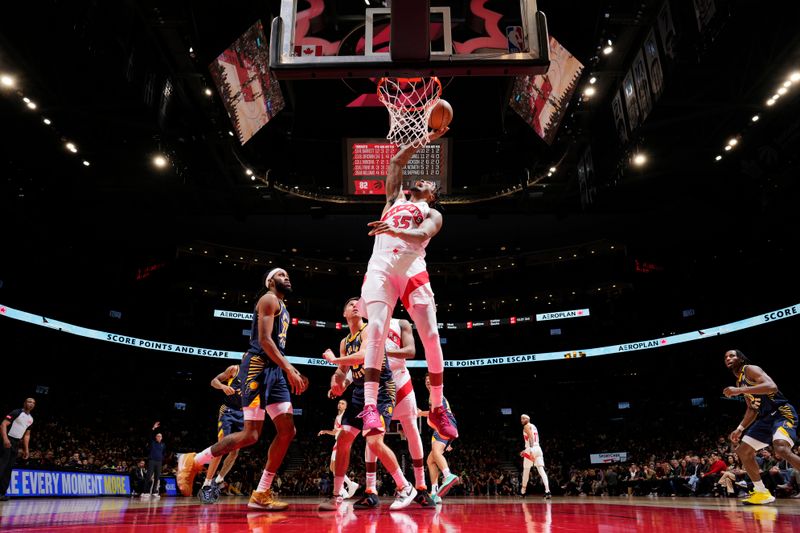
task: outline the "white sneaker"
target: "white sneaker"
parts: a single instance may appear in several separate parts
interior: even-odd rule
[[[343,499],[347,499],[348,497],[348,489],[343,486],[340,490],[339,495],[339,497]]]
[[[359,484],[355,482],[351,482],[348,487],[346,491],[346,494],[345,498],[348,499],[353,497],[360,486]]]
[[[413,485],[409,484],[401,490],[397,491],[396,496],[394,502],[390,506],[390,510],[395,510],[402,509],[410,505],[416,496],[417,492]]]
[[[140,498],[144,500],[149,499],[150,499],[150,494],[148,493],[144,493],[140,495]]]
[[[157,500],[161,498],[160,494],[153,494],[151,495],[152,499],[156,499]]]

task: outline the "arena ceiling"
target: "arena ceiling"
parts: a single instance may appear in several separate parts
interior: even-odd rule
[[[299,237],[305,247],[324,251],[346,240],[355,222],[364,223],[380,204],[327,202],[325,196],[342,194],[342,137],[383,135],[387,119],[383,109],[347,109],[355,89],[339,80],[282,82],[288,107],[243,147],[229,133],[230,123],[210,80],[208,63],[256,20],[268,21],[278,10],[278,1],[220,4],[132,0],[114,3],[49,1],[4,8],[9,12],[0,23],[0,70],[13,74],[17,86],[0,97],[4,134],[2,148],[3,202],[27,240],[57,229],[114,238],[186,241],[196,238],[260,248],[266,228],[281,226],[280,247],[288,247]],[[626,144],[617,140],[610,103],[663,4],[662,0],[540,0],[551,34],[587,66],[556,140],[548,146],[507,106],[510,80],[493,78],[454,78],[445,91],[459,118],[450,133],[454,143],[453,189],[470,203],[446,206],[452,230],[442,234],[446,249],[474,249],[476,236],[490,248],[501,240],[527,248],[560,246],[600,238],[637,239],[659,245],[730,237],[731,228],[778,227],[787,221],[780,213],[796,196],[797,102],[795,87],[771,110],[764,103],[795,67],[800,67],[800,41],[791,16],[777,16],[750,2],[717,0],[716,13],[700,33],[691,2],[672,2],[677,41],[675,58],[664,62],[665,91],[648,118]],[[582,202],[575,164],[591,144],[597,171],[592,202]],[[545,175],[538,184],[491,201],[473,201],[517,185],[529,173]],[[174,91],[169,106],[159,106],[159,95],[168,79]],[[152,156],[164,152],[171,162],[164,171],[153,168]],[[580,97],[591,76],[597,77],[596,93],[590,100]],[[648,155],[648,165],[635,169],[629,160],[638,150]],[[727,139],[738,136],[743,142],[731,153],[723,152]],[[291,188],[320,195],[317,199],[297,197]],[[614,52],[605,57],[600,50],[611,39]],[[63,149],[67,141],[77,145],[78,155]],[[268,186],[275,181],[289,187],[288,193]],[[23,94],[37,105],[34,111],[20,100]],[[259,179],[253,181],[244,171],[252,168]],[[556,164],[559,169],[550,177],[545,171]],[[750,121],[753,114],[762,114],[757,125]]]

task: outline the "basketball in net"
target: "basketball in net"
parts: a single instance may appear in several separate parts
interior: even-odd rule
[[[411,146],[420,147],[426,145],[429,141],[429,130],[431,115],[437,103],[441,102],[442,85],[438,77],[422,78],[389,78],[385,77],[380,79],[377,90],[378,97],[388,110],[390,117],[390,127],[387,139],[400,146]],[[449,111],[452,118],[452,108],[447,104]]]

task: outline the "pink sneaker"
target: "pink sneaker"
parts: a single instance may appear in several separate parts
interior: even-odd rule
[[[428,424],[442,437],[448,440],[452,440],[458,438],[458,433],[457,429],[450,419],[443,407],[439,406],[430,410],[428,418]]]
[[[363,423],[363,431],[366,432],[374,430],[378,430],[382,431],[384,430],[382,418],[378,412],[375,404],[369,404],[364,407],[361,413],[356,416],[362,419]]]

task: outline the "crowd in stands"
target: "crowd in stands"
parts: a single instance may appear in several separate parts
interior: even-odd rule
[[[630,420],[602,431],[595,427],[576,435],[563,428],[542,432],[542,444],[551,492],[555,495],[580,496],[668,496],[731,497],[745,495],[753,486],[727,437],[726,429],[736,426],[735,418],[712,421],[702,417],[691,419],[677,417],[669,420]],[[147,456],[148,429],[145,424],[124,429],[99,423],[81,424],[74,421],[44,420],[40,416],[31,443],[30,459],[17,462],[17,468],[26,468],[128,473],[133,474]],[[452,471],[461,476],[461,484],[452,489],[450,496],[512,496],[520,493],[522,439],[520,428],[507,421],[501,431],[463,431],[446,455]],[[331,493],[333,479],[329,467],[333,438],[300,431],[273,485],[284,495],[322,496]],[[756,454],[765,484],[775,496],[800,498],[800,474],[784,461],[777,460],[768,448]],[[258,482],[266,455],[269,435],[253,448],[242,450],[234,468],[227,477],[232,492],[248,494]],[[163,475],[175,474],[176,452],[197,444],[186,428],[169,432]],[[620,464],[594,465],[588,463],[589,454],[606,451],[626,451],[629,461]],[[358,439],[352,448],[349,478],[364,480],[363,439]],[[387,442],[397,453],[401,466],[411,476],[411,462],[405,441],[398,435],[388,435]],[[378,487],[382,495],[393,494],[394,483],[388,473],[379,468]],[[539,476],[533,472],[527,492],[530,497],[544,492]],[[658,432],[657,427],[669,427],[668,431]],[[422,438],[427,444],[429,437],[425,432]]]

